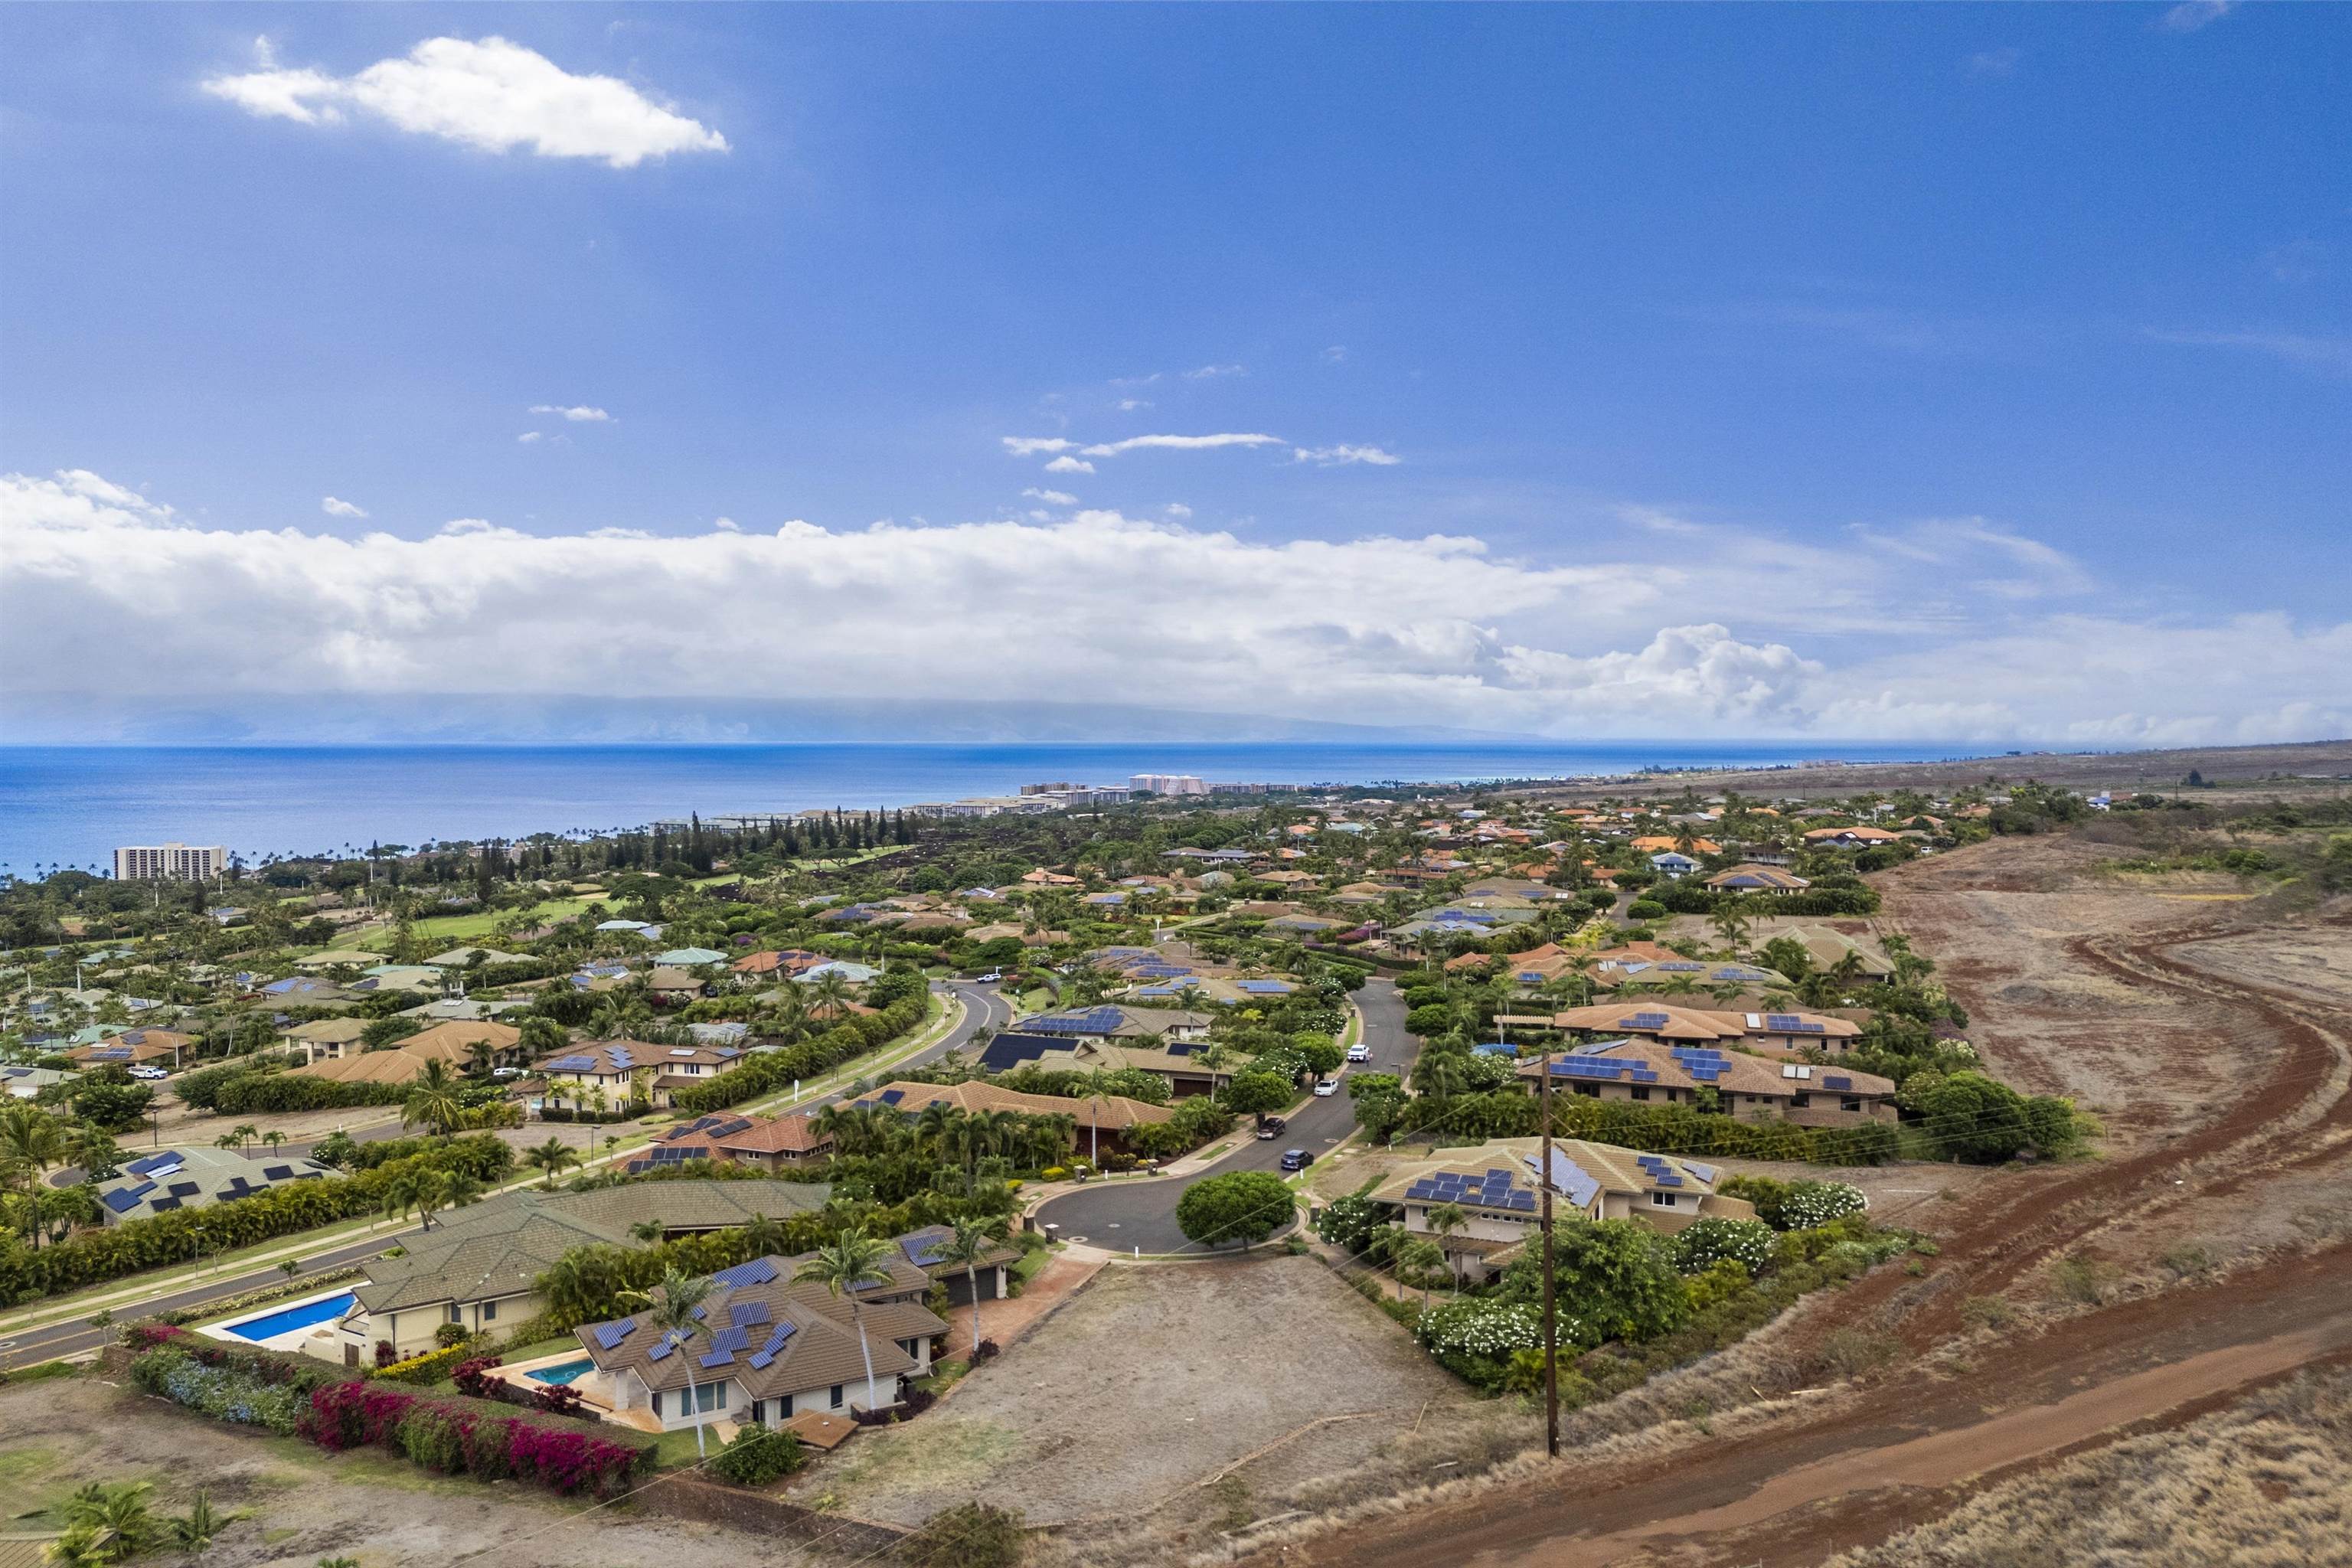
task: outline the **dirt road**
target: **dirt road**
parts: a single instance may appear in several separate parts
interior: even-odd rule
[[[1997,1173],[1937,1228],[1943,1254],[1926,1279],[1882,1269],[1841,1295],[1805,1325],[1808,1337],[1854,1324],[1899,1337],[1914,1355],[1830,1409],[1794,1412],[1751,1434],[1611,1463],[1569,1458],[1555,1468],[1264,1556],[1285,1564],[1537,1564],[1812,1563],[1942,1512],[1986,1478],[2104,1441],[2135,1422],[2186,1420],[2248,1384],[2352,1353],[2352,1254],[2340,1216],[2352,1180],[2352,1012],[2324,989],[2279,982],[2233,952],[2263,935],[2242,904],[2177,901],[2096,877],[2095,852],[2077,846],[1998,841],[1904,868],[1885,879],[1888,924],[1911,932],[1979,1026],[1971,1033],[1997,1073],[2032,1087],[2074,1092],[2111,1123],[2109,1157],[2063,1167]],[[1926,1354],[1960,1333],[1966,1300],[2040,1296],[2054,1259],[2081,1256],[2107,1270],[2112,1304],[1970,1349],[1960,1368]],[[2225,1284],[2157,1290],[2155,1257],[2192,1236],[2215,1261],[2242,1264]],[[2352,948],[2352,931],[2324,926],[2319,941]]]

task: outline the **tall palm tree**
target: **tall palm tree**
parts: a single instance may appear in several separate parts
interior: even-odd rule
[[[795,1273],[794,1279],[820,1281],[835,1300],[847,1299],[864,1361],[868,1394],[868,1411],[875,1409],[879,1401],[858,1291],[869,1286],[888,1283],[890,1277],[882,1266],[892,1248],[889,1241],[867,1236],[862,1227],[852,1226],[840,1231],[832,1244],[820,1247]]]
[[[274,1152],[289,1141],[289,1136],[283,1131],[274,1130],[262,1133],[259,1140],[268,1150]]]
[[[845,1016],[851,994],[851,984],[838,970],[829,970],[818,976],[810,987],[815,1005],[813,1010],[822,1012],[830,1022],[837,1023]]]
[[[449,1195],[446,1184],[438,1172],[409,1172],[395,1177],[383,1189],[382,1211],[386,1217],[397,1221],[415,1212],[424,1230],[432,1229],[432,1214],[448,1204]]]
[[[1427,1221],[1432,1230],[1440,1239],[1441,1253],[1443,1242],[1457,1230],[1464,1228],[1470,1222],[1466,1212],[1456,1204],[1448,1203],[1433,1206],[1427,1212]],[[1459,1279],[1458,1274],[1455,1278],[1455,1293],[1458,1294]]]
[[[37,1196],[48,1168],[65,1157],[65,1137],[57,1118],[37,1107],[16,1101],[0,1110],[0,1178],[11,1186],[23,1185]],[[31,1222],[34,1248],[39,1246],[39,1226],[37,1214]]]
[[[709,1277],[690,1275],[672,1265],[654,1290],[627,1290],[621,1292],[622,1300],[641,1303],[649,1326],[659,1331],[661,1339],[675,1349],[682,1349],[703,1326],[696,1314],[715,1289],[715,1283]],[[698,1458],[706,1454],[703,1422],[695,1425]]]
[[[972,1310],[972,1347],[975,1359],[981,1343],[977,1265],[1007,1235],[1007,1222],[1002,1218],[982,1219],[965,1217],[952,1220],[950,1235],[938,1245],[933,1255],[941,1262],[962,1266],[966,1270]]]
[[[253,1124],[247,1123],[238,1125],[231,1130],[231,1133],[237,1141],[237,1146],[241,1153],[248,1152],[249,1142],[258,1136],[258,1128]]]
[[[551,1189],[559,1174],[565,1169],[582,1163],[582,1155],[558,1137],[551,1135],[546,1142],[527,1151],[523,1156],[526,1163],[545,1173],[545,1185]]]
[[[425,1071],[415,1082],[403,1103],[403,1123],[404,1127],[422,1125],[444,1136],[452,1131],[463,1117],[464,1109],[452,1077],[443,1062],[435,1060],[425,1063]]]
[[[789,1244],[788,1231],[783,1222],[763,1213],[756,1215],[740,1229],[747,1258],[761,1258],[783,1254]]]

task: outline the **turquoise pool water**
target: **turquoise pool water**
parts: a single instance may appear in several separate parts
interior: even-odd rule
[[[257,1342],[288,1332],[341,1318],[356,1300],[353,1291],[223,1325],[229,1333]]]
[[[584,1358],[531,1370],[527,1375],[532,1380],[544,1384],[561,1385],[572,1384],[583,1375],[594,1370],[594,1363],[592,1359]]]

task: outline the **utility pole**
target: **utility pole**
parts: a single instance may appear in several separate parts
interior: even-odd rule
[[[1549,1457],[1559,1458],[1559,1445],[1554,1252],[1552,1121],[1550,1111],[1550,1051],[1548,1046],[1539,1058],[1538,1096],[1541,1142],[1538,1175],[1541,1245],[1541,1297],[1547,1449]]]

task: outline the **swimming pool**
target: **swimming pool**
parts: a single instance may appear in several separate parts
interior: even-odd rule
[[[595,1370],[595,1364],[592,1359],[583,1357],[577,1360],[530,1370],[526,1375],[532,1380],[547,1384],[564,1385],[572,1384],[583,1375]]]
[[[355,1301],[355,1292],[348,1292],[289,1307],[270,1313],[221,1325],[226,1331],[249,1341],[259,1342],[341,1318]]]

